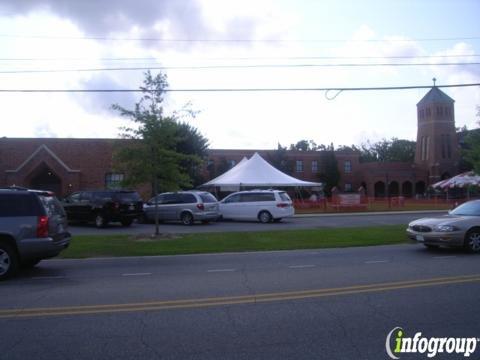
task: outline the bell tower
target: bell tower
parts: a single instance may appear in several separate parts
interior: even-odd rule
[[[433,79],[434,84],[427,94],[423,97],[417,105],[417,138],[415,158],[415,164],[419,167],[427,171],[429,175],[428,183],[432,184],[443,179],[456,175],[458,171],[459,155],[458,143],[455,126],[454,109],[454,100],[447,95],[436,86],[436,78]]]

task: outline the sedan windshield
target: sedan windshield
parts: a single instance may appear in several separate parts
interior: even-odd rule
[[[452,215],[463,216],[480,216],[480,201],[474,201],[472,202],[468,202],[461,205],[455,209],[451,212]]]

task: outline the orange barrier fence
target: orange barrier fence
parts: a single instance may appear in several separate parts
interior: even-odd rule
[[[386,211],[394,211],[403,210],[408,211],[419,210],[450,210],[470,199],[464,198],[455,199],[435,198],[419,198],[421,199],[401,197],[403,196],[377,198],[364,196],[357,194],[342,194],[331,197],[323,198],[316,201],[296,199],[294,201],[294,206],[297,213],[321,213],[344,212],[363,212]]]

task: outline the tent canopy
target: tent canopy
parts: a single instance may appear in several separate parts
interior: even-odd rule
[[[305,181],[297,179],[282,172],[271,165],[266,161],[256,152],[249,160],[245,158],[234,167],[228,171],[214,179],[200,186],[203,187],[252,187],[256,186],[261,187],[269,186],[286,187],[321,187],[323,183]]]
[[[469,172],[463,173],[448,179],[440,181],[432,185],[433,188],[438,188],[445,189],[457,187],[462,187],[470,185],[480,185],[480,176],[475,174],[475,173],[471,171]]]

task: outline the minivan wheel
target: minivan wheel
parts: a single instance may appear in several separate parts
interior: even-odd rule
[[[95,224],[97,228],[102,228],[106,226],[107,225],[107,221],[104,215],[100,213],[98,213],[95,218]]]
[[[267,211],[261,211],[258,216],[259,221],[262,223],[268,223],[272,221],[272,215]]]
[[[18,268],[18,260],[17,255],[15,251],[8,243],[0,242],[0,280],[3,280],[15,274]]]
[[[469,252],[474,253],[480,253],[480,229],[473,229],[469,231],[468,231],[465,237],[465,247]]]
[[[181,222],[185,225],[192,225],[194,221],[193,216],[192,214],[188,212],[183,212],[181,216]]]

